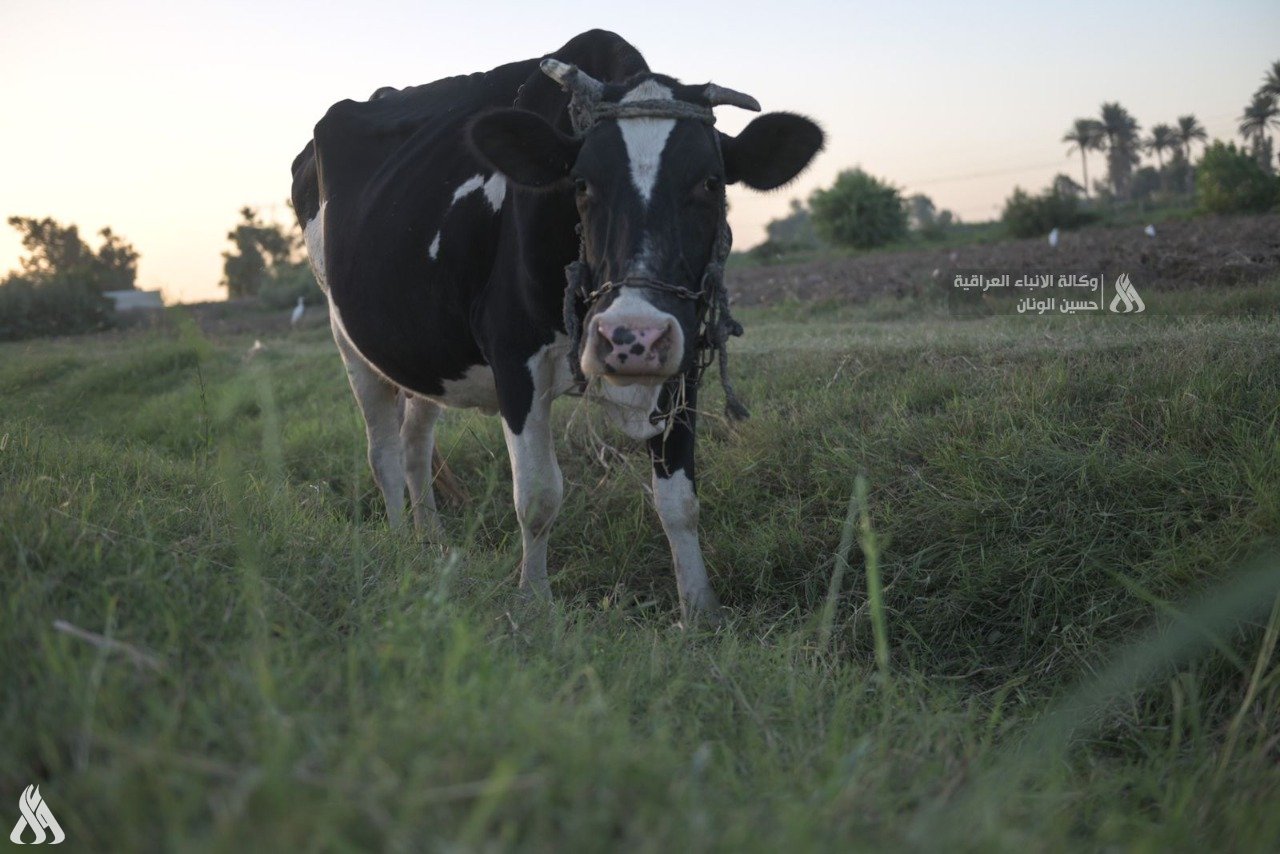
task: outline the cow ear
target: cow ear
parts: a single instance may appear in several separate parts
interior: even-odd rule
[[[772,190],[789,182],[803,170],[824,145],[824,134],[817,124],[805,117],[789,113],[777,112],[763,115],[753,120],[736,138],[721,134],[721,142],[726,168],[726,177],[729,183],[741,182],[756,190]]]
[[[472,148],[480,160],[504,175],[517,186],[535,189],[548,189],[567,180],[578,153],[579,142],[558,131],[537,114],[520,109],[503,109],[481,115],[471,123],[468,134]]]

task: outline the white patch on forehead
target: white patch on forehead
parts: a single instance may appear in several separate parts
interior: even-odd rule
[[[454,192],[451,204],[455,204],[461,199],[471,193],[481,188],[484,184],[484,177],[480,174],[476,174],[462,183]]]
[[[441,232],[437,231],[429,247],[429,255],[432,260],[436,260],[439,252],[441,240]]]
[[[654,188],[666,142],[675,125],[675,119],[631,118],[618,121],[627,153],[632,181],[644,203],[648,204]],[[621,99],[621,103],[652,100],[671,100],[673,96],[670,89],[653,80],[646,80],[632,89]]]
[[[485,183],[483,189],[487,200],[490,207],[495,213],[499,211],[501,207],[506,194],[507,184],[505,177],[500,173],[495,173]]]

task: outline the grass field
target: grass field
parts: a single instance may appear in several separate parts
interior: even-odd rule
[[[1276,851],[1280,846],[1280,599],[1280,281],[1245,291],[1149,298],[1145,317],[953,320],[915,303],[844,308],[792,305],[748,314],[734,358],[735,379],[755,418],[734,428],[719,419],[720,389],[708,382],[700,452],[703,538],[712,580],[733,615],[718,631],[680,629],[667,547],[647,498],[648,461],[576,399],[558,403],[567,500],[550,545],[556,607],[531,611],[514,596],[519,540],[498,421],[452,412],[438,441],[471,500],[445,509],[448,550],[386,529],[364,459],[363,432],[327,329],[263,340],[267,350],[246,360],[252,335],[212,343],[188,329],[0,346],[0,820],[15,821],[18,792],[35,782],[75,848],[231,850],[1010,850]]]

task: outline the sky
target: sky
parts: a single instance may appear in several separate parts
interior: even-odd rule
[[[0,215],[46,216],[77,225],[88,237],[107,224],[140,250],[139,287],[162,290],[167,302],[220,299],[221,254],[242,205],[257,206],[268,219],[287,220],[291,162],[330,103],[346,98],[364,98],[381,85],[405,86],[550,53],[579,31],[600,26],[620,33],[643,52],[651,68],[689,82],[713,81],[755,95],[765,108],[809,114],[828,132],[827,148],[795,183],[767,195],[731,188],[731,222],[739,249],[762,241],[766,223],[850,166],[859,166],[910,193],[922,192],[969,222],[994,218],[1015,184],[1039,190],[1061,171],[1079,179],[1080,161],[1059,141],[1075,117],[1095,115],[1102,101],[1120,101],[1145,128],[1194,112],[1213,137],[1234,138],[1236,120],[1271,62],[1280,58],[1280,3],[1270,0],[1210,2],[817,2],[566,2],[334,0],[233,2],[117,0],[3,0],[0,11]],[[0,224],[0,271],[16,267],[21,250],[16,232]],[[736,134],[752,116],[728,106],[719,110],[719,129]],[[1093,157],[1090,178],[1103,174],[1102,159]]]

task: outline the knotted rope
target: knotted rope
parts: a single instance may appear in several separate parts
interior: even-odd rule
[[[562,307],[563,320],[571,345],[567,356],[574,379],[583,386],[586,382],[579,362],[582,343],[582,321],[590,307],[597,299],[615,288],[627,286],[659,290],[698,302],[699,331],[695,344],[696,352],[689,380],[696,386],[712,360],[717,362],[725,398],[725,414],[734,421],[746,420],[750,413],[735,391],[729,377],[728,358],[728,338],[743,336],[743,326],[731,316],[727,290],[724,283],[724,270],[732,245],[732,233],[727,221],[727,208],[722,203],[719,223],[711,260],[704,270],[698,292],[653,279],[627,279],[617,282],[607,282],[593,292],[590,288],[592,278],[586,255],[581,222],[576,226],[579,242],[579,258],[565,266],[566,286]],[[570,117],[576,135],[583,136],[600,120],[634,118],[692,119],[714,126],[715,118],[712,108],[678,100],[651,100],[627,102],[608,102],[599,100],[599,93],[576,91],[569,104]],[[718,150],[719,135],[713,135]]]

